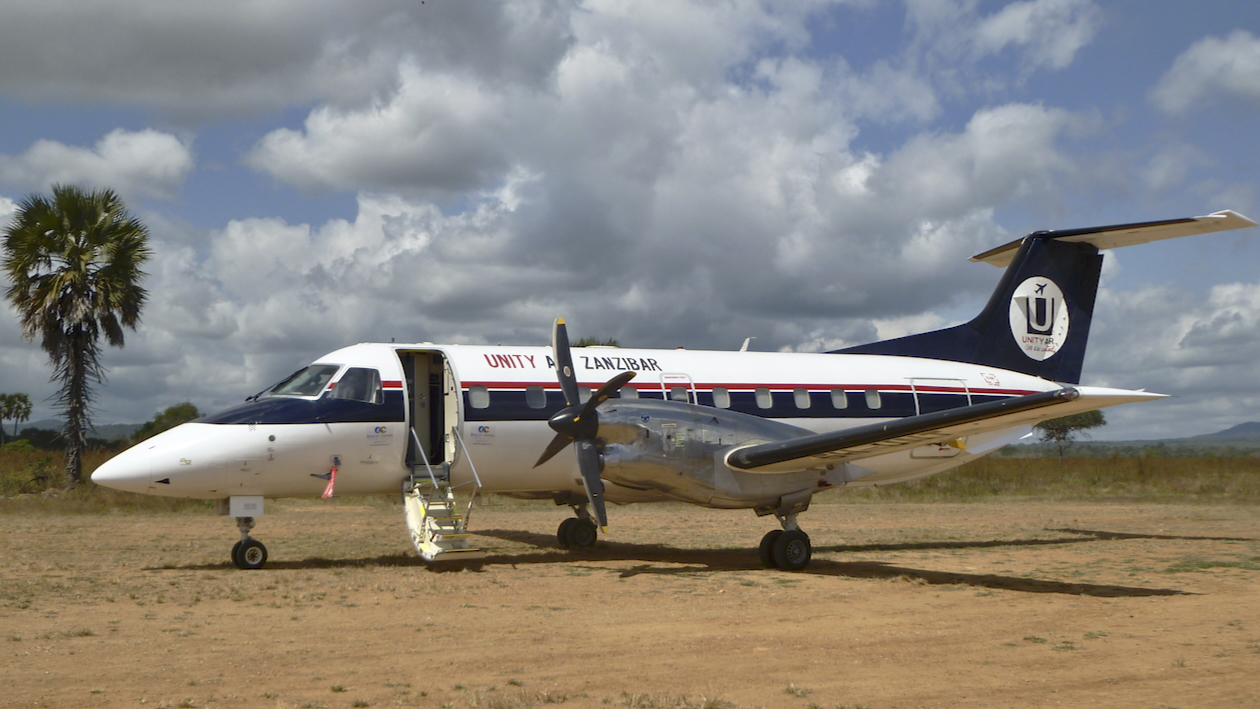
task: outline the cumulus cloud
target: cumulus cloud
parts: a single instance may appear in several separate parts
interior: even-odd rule
[[[303,131],[283,129],[269,133],[247,157],[248,164],[283,181],[307,189],[417,189],[451,193],[479,187],[508,167],[503,145],[512,127],[509,97],[497,94],[465,77],[427,73],[412,65],[402,68],[400,89],[387,102],[351,112],[322,106],[307,118]]]
[[[1018,47],[1022,52],[1021,59],[1028,68],[1062,69],[1072,63],[1077,53],[1094,39],[1102,22],[1102,11],[1089,0],[1027,0],[1009,4],[993,14],[982,19],[976,27],[973,51],[982,56],[1000,53],[1008,47]]]
[[[541,0],[496,4],[446,2],[424,5],[406,0],[348,4],[327,0],[282,0],[275,2],[168,3],[161,0],[104,0],[86,5],[68,0],[18,0],[0,5],[0,26],[15,28],[0,44],[0,91],[27,100],[148,106],[185,120],[200,121],[230,115],[255,114],[318,101],[353,105],[391,92],[397,83],[399,62],[407,56],[421,57],[428,65],[451,66],[499,80],[542,84],[569,42],[565,4]]]
[[[1224,38],[1212,37],[1201,39],[1177,57],[1151,93],[1151,98],[1157,107],[1169,114],[1183,114],[1200,107],[1215,98],[1232,98],[1252,104],[1260,104],[1260,38],[1245,30],[1236,30]]]
[[[251,133],[230,133],[241,156],[219,149],[214,162],[243,164],[276,184],[275,195],[355,196],[357,208],[332,218],[249,204],[195,227],[151,213],[154,255],[142,328],[123,350],[108,350],[110,419],[138,420],[186,398],[205,408],[227,407],[335,347],[366,340],[546,343],[552,317],[565,315],[575,334],[619,338],[625,345],[735,349],[749,335],[762,350],[819,351],[945,326],[983,304],[1001,272],[964,259],[1013,237],[1007,226],[1083,227],[1055,216],[1099,179],[1088,139],[1106,128],[1094,117],[1008,90],[1077,62],[1104,26],[1098,7],[1083,0],[1027,0],[997,6],[966,0],[909,0],[898,42],[875,50],[826,46],[826,22],[872,11],[870,2],[839,3],[535,1],[501,4],[390,0],[365,5],[312,0],[206,6],[139,0],[103,0],[65,20],[66,0],[0,7],[0,26],[29,28],[0,45],[0,94],[28,102],[122,103],[194,125],[249,114]],[[1088,373],[1121,385],[1157,386],[1161,380],[1134,374],[1181,367],[1204,377],[1237,364],[1210,359],[1213,349],[1248,349],[1254,305],[1246,288],[1187,306],[1181,293],[1115,291],[1101,300]],[[178,198],[192,168],[191,141],[149,130],[112,132],[91,149],[42,140],[20,154],[0,158],[0,179],[25,188],[55,180],[103,182],[147,197]],[[1175,193],[1208,158],[1188,142],[1110,157],[1116,178],[1161,195]],[[0,392],[39,369],[41,362],[0,323]],[[1146,317],[1159,321],[1150,349],[1132,347]],[[1223,181],[1201,189],[1223,198],[1243,188]]]
[[[26,189],[46,189],[51,183],[72,183],[95,187],[109,187],[128,197],[172,198],[193,168],[194,162],[190,148],[173,135],[150,129],[133,132],[117,128],[100,139],[93,148],[70,146],[51,140],[37,140],[26,152],[13,156],[0,155],[0,181]]]
[[[1060,70],[1073,62],[1080,50],[1091,43],[1103,25],[1103,12],[1090,0],[1028,0],[1010,3],[990,14],[982,15],[975,0],[907,0],[907,22],[914,28],[916,39],[913,54],[926,71],[952,92],[991,91],[1012,83],[1021,84],[1037,70]],[[992,66],[982,66],[982,62],[995,59],[1006,61]],[[1014,73],[1008,71],[1011,66],[1018,70]]]
[[[1177,397],[1147,412],[1147,435],[1152,438],[1180,436],[1223,429],[1255,417],[1260,395],[1248,383],[1260,380],[1260,283],[1233,283],[1214,286],[1203,299],[1177,287],[1150,285],[1134,291],[1101,290],[1085,369],[1088,381],[1128,388],[1147,388]]]

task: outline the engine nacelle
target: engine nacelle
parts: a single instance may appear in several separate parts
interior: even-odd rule
[[[672,401],[620,400],[601,406],[599,436],[604,466],[601,477],[622,486],[659,492],[677,500],[716,508],[745,508],[750,506],[774,510],[783,506],[783,498],[804,493],[805,505],[814,491],[830,486],[824,471],[806,470],[790,473],[760,474],[731,468],[724,463],[727,452],[733,447],[810,435],[810,431],[779,422],[739,413]]]

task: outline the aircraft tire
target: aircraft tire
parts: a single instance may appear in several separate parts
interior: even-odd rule
[[[558,545],[563,549],[568,549],[571,545],[569,538],[570,532],[574,524],[578,522],[578,518],[574,517],[569,517],[562,521],[558,527],[557,536]]]
[[[784,532],[780,529],[776,529],[768,532],[762,539],[760,544],[759,553],[762,564],[767,568],[778,568],[774,556],[774,546],[776,541]]]
[[[267,551],[265,547],[262,543],[255,539],[250,538],[242,543],[235,556],[238,568],[250,570],[263,568],[267,560]]]
[[[589,549],[595,546],[598,536],[597,528],[593,521],[585,519],[579,519],[575,518],[575,523],[570,527],[566,536],[569,543],[569,547],[575,549]]]
[[[237,541],[232,547],[230,555],[233,565],[239,568],[243,568],[239,559],[238,553],[242,543],[241,541]]]
[[[808,535],[799,529],[784,531],[773,544],[773,556],[777,568],[788,571],[798,571],[804,569],[808,564],[812,555],[812,548]]]

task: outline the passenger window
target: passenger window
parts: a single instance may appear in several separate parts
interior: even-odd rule
[[[882,404],[881,395],[877,389],[867,389],[865,392],[865,399],[868,408],[873,410],[881,408]]]
[[[375,369],[359,368],[349,368],[336,383],[329,394],[329,398],[359,401],[374,404],[381,404],[384,400],[379,372]]]
[[[623,386],[619,391],[620,398],[629,399],[639,399],[637,389],[631,386]]]
[[[727,389],[722,387],[714,387],[712,392],[713,396],[714,406],[718,408],[727,409],[731,408],[731,402],[729,393]]]
[[[758,407],[762,409],[770,409],[773,405],[773,400],[771,392],[768,388],[760,387],[755,389],[755,398]]]
[[[686,387],[679,386],[671,387],[669,398],[674,401],[684,402],[685,403],[689,402],[688,391]]]
[[[488,408],[490,403],[490,395],[486,386],[482,385],[474,385],[469,387],[469,403],[472,408],[481,409]]]
[[[846,392],[841,389],[833,389],[831,392],[831,398],[832,404],[835,409],[846,409],[848,405]]]
[[[808,390],[804,388],[796,388],[793,393],[795,403],[798,409],[808,409],[811,405],[811,399]]]
[[[547,399],[545,390],[540,386],[535,386],[526,387],[526,402],[529,408],[538,409],[546,408]]]

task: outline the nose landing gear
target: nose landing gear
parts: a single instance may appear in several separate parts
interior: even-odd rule
[[[242,569],[259,569],[265,565],[267,558],[267,551],[265,546],[259,541],[249,536],[249,531],[255,527],[254,517],[236,517],[236,522],[241,534],[241,540],[235,543],[231,552],[231,559],[236,567]]]
[[[594,547],[598,537],[598,529],[589,512],[585,503],[571,504],[577,516],[566,519],[560,523],[557,532],[557,541],[559,546],[564,549],[588,549]]]

